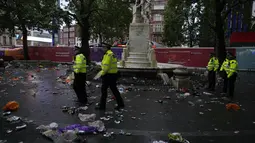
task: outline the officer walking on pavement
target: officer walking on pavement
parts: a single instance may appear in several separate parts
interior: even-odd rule
[[[210,59],[208,63],[207,70],[208,68],[208,78],[209,84],[207,89],[210,91],[214,91],[215,90],[216,78],[216,71],[218,70],[219,66],[219,62],[215,55],[215,53],[211,53],[210,55]]]
[[[73,67],[74,73],[74,79],[73,88],[77,96],[79,102],[83,104],[87,104],[87,100],[86,85],[86,58],[83,53],[79,50],[74,58],[74,63]]]
[[[223,86],[223,90],[222,94],[226,94],[227,93],[228,85],[228,80],[227,75],[229,68],[229,62],[230,54],[228,51],[225,59],[221,66],[220,71],[221,75],[224,80]]]
[[[100,75],[96,77],[93,79],[98,79],[101,75],[102,80],[102,84],[101,91],[102,93],[99,105],[96,106],[96,109],[101,110],[105,110],[106,108],[107,91],[110,86],[110,88],[111,90],[116,99],[118,106],[114,108],[117,110],[124,108],[124,103],[119,91],[117,88],[117,80],[119,76],[118,72],[117,63],[117,59],[114,54],[111,50],[111,46],[109,45],[107,45],[104,49],[105,55],[104,53],[103,59],[101,65],[101,70],[98,75]]]
[[[235,87],[235,84],[237,76],[238,63],[235,56],[234,55],[230,55],[229,60],[229,68],[227,73],[228,85],[228,98],[229,96],[231,100],[233,100]]]

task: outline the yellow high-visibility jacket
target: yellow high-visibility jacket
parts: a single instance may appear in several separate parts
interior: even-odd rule
[[[226,58],[222,64],[220,70],[221,71],[226,71],[224,72],[228,73],[229,67],[229,60]]]
[[[116,73],[118,72],[117,63],[117,59],[114,54],[111,50],[108,50],[103,57],[103,59],[101,65],[101,70],[100,72],[101,76],[102,76],[109,73],[112,74]]]
[[[73,68],[75,73],[86,73],[86,58],[83,54],[79,54],[75,56],[74,64]]]
[[[230,78],[234,73],[237,73],[238,65],[238,64],[237,60],[233,59],[235,60],[230,60],[229,62],[230,64],[228,72],[227,71],[228,76],[226,77]]]
[[[212,57],[212,59],[211,57],[208,63],[207,68],[209,71],[215,70],[213,71],[217,71],[219,67],[219,62],[217,58],[216,57]]]

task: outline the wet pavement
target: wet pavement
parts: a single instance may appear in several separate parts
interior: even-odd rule
[[[214,95],[207,95],[203,94],[204,78],[196,76],[192,78],[195,87],[197,85],[196,96],[192,92],[188,92],[192,95],[185,96],[168,86],[164,86],[162,81],[156,80],[146,80],[134,77],[130,78],[122,79],[119,87],[124,89],[123,97],[126,104],[125,110],[120,113],[123,120],[117,125],[114,120],[121,120],[115,113],[113,109],[115,103],[109,94],[107,111],[113,111],[112,118],[108,121],[103,121],[108,132],[116,133],[110,137],[104,137],[102,134],[85,136],[88,143],[117,143],[121,142],[126,143],[150,143],[156,140],[167,140],[167,134],[171,132],[179,132],[188,140],[192,143],[205,143],[210,142],[221,143],[232,142],[230,143],[253,142],[253,137],[255,134],[255,119],[254,110],[255,97],[252,91],[255,86],[255,73],[239,73],[240,80],[236,83],[236,95],[235,102],[242,107],[240,111],[227,111],[225,105],[229,102],[221,96],[218,89]],[[19,123],[12,124],[7,122],[5,117],[0,117],[0,140],[6,140],[11,143],[19,142],[30,143],[43,143],[52,142],[42,136],[36,127],[42,124],[46,125],[52,122],[56,122],[62,127],[73,124],[84,124],[76,115],[72,115],[62,112],[61,106],[78,106],[74,101],[76,98],[73,91],[69,85],[56,78],[61,76],[65,77],[67,67],[62,66],[57,70],[50,67],[38,69],[33,67],[27,69],[23,68],[8,68],[0,80],[0,107],[2,107],[9,101],[16,100],[20,105],[20,110],[11,114],[18,116],[27,121],[27,128],[23,130],[10,133],[6,133],[7,130],[15,128]],[[87,89],[92,103],[98,102],[100,95],[100,85],[97,81],[92,83]],[[88,114],[96,113],[96,119],[107,116],[104,112],[94,111],[94,103],[84,112]],[[130,136],[118,134],[122,131],[132,134]]]

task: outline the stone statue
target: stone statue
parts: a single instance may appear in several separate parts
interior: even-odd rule
[[[151,0],[136,0],[136,1],[133,7],[133,18],[132,23],[149,23],[150,15]]]

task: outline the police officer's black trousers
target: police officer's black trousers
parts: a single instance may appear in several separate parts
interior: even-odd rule
[[[209,81],[208,89],[210,90],[214,90],[215,89],[216,79],[216,72],[212,70],[213,71],[208,71],[208,83]]]
[[[102,77],[102,81],[101,94],[102,92],[100,103],[100,108],[104,108],[106,107],[107,91],[110,86],[110,88],[111,90],[116,99],[117,103],[119,107],[124,107],[124,103],[119,91],[117,88],[117,84],[118,74],[107,74],[103,76]]]
[[[237,76],[237,74],[235,73],[229,78],[228,79],[228,96],[231,98],[235,97],[234,96],[235,84]]]
[[[87,103],[87,99],[86,86],[86,73],[74,73],[75,78],[74,79],[73,88],[76,94],[79,101],[79,102],[83,103]]]
[[[227,77],[227,73],[224,71],[222,71],[222,78],[224,79],[223,84],[223,93],[227,93],[228,87],[228,81],[229,79]]]

